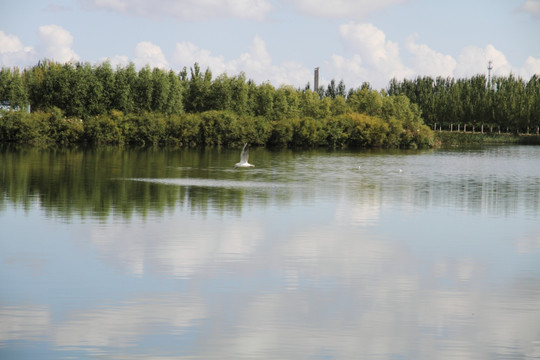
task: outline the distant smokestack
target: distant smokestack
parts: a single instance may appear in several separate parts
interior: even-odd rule
[[[314,71],[314,91],[317,92],[319,87],[319,67],[316,67]]]

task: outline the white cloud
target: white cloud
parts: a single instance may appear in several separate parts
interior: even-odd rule
[[[19,52],[23,50],[23,46],[21,42],[17,36],[9,34],[6,34],[2,31],[0,31],[0,51],[2,51],[2,53],[12,53]]]
[[[540,0],[526,0],[521,6],[519,9],[522,11],[529,13],[534,16],[540,18]]]
[[[447,77],[452,76],[457,62],[452,56],[439,53],[431,49],[428,45],[422,44],[416,44],[415,39],[419,36],[415,35],[407,39],[405,47],[413,56],[410,65],[416,75],[433,75]]]
[[[386,65],[399,60],[399,51],[398,44],[386,39],[384,32],[373,25],[369,23],[362,23],[358,24],[351,22],[350,23],[341,25],[339,29],[340,35],[348,48],[360,54],[367,64],[371,66],[379,66]]]
[[[498,50],[492,45],[488,45],[484,48],[480,48],[475,46],[468,46],[463,49],[458,57],[454,77],[460,78],[473,76],[477,74],[483,74],[487,72],[488,61],[493,61],[493,75],[507,75],[512,71],[512,67],[508,62],[504,54]]]
[[[60,62],[68,62],[74,60],[79,60],[79,57],[72,48],[73,42],[73,36],[66,30],[60,26],[52,24],[39,27],[38,34],[39,41],[38,52],[37,50],[39,56],[51,59]]]
[[[264,19],[266,15],[272,8],[270,2],[263,0],[229,0],[223,1],[225,7],[229,12],[232,17],[244,19],[251,19],[260,20]],[[211,0],[207,2],[211,4],[208,6],[215,6]],[[196,1],[194,2],[198,4],[200,2]]]
[[[285,62],[279,65],[273,64],[271,56],[266,47],[265,41],[256,35],[248,52],[240,54],[237,58],[228,61],[222,56],[213,56],[209,50],[202,49],[190,42],[185,42],[177,43],[175,52],[173,57],[175,65],[180,68],[185,66],[190,67],[196,62],[200,65],[202,69],[210,68],[214,75],[225,73],[235,75],[241,72],[245,72],[247,76],[257,82],[262,82],[269,81],[277,86],[284,84],[299,86],[305,85],[311,79],[311,71],[300,63],[294,62]]]
[[[173,57],[173,63],[179,68],[192,66],[196,61],[203,69],[208,67],[215,73],[219,73],[228,72],[223,56],[212,56],[209,50],[202,49],[187,40],[176,44],[176,48]]]
[[[70,32],[57,25],[52,24],[38,27],[38,42],[37,46],[24,46],[17,36],[0,31],[0,66],[29,66],[33,65],[40,59],[46,58],[61,62],[66,62],[74,60],[79,60],[79,57],[72,48],[73,42],[73,37]]]
[[[114,68],[118,66],[124,67],[128,65],[130,61],[128,57],[120,55],[115,55],[117,56],[102,58],[101,61],[102,62],[108,61],[111,65]]]
[[[284,84],[299,86],[305,85],[311,76],[311,71],[299,63],[292,61],[285,62],[281,64],[273,64],[271,56],[266,47],[265,41],[256,35],[248,53],[244,53],[230,63],[231,67],[237,71],[244,71],[251,78],[258,82],[262,82],[269,81],[277,86]]]
[[[254,37],[253,44],[250,48],[250,52],[242,54],[237,60],[233,61],[235,67],[242,67],[248,69],[253,72],[260,75],[260,74],[265,72],[272,64],[271,56],[267,50],[265,41],[258,36]]]
[[[403,47],[406,51],[408,62],[404,61],[400,54],[400,45],[388,39],[382,30],[369,23],[357,23],[351,22],[340,26],[339,33],[345,46],[345,52],[350,55],[333,54],[331,58],[327,63],[328,67],[326,71],[331,78],[344,79],[348,87],[355,87],[366,81],[370,83],[375,88],[384,88],[392,77],[399,79],[421,76],[464,78],[487,73],[487,67],[489,60],[493,62],[493,75],[506,76],[511,73],[527,78],[535,74],[540,74],[540,59],[530,56],[521,67],[513,67],[508,61],[505,55],[491,44],[483,48],[472,46],[463,47],[456,60],[453,56],[435,51],[426,44],[417,43],[418,35],[414,34],[408,37]]]
[[[535,58],[531,56],[529,56],[526,60],[524,65],[523,67],[520,71],[520,75],[524,77],[525,78],[529,78],[533,75],[535,74],[540,75],[540,56],[539,58]]]
[[[348,59],[343,56],[334,54],[332,57],[330,66],[335,71],[350,84],[358,85],[363,82],[367,81],[376,87],[385,87],[388,80],[394,77],[401,78],[413,75],[411,69],[407,68],[402,61],[400,56],[398,44],[387,39],[385,33],[370,23],[351,23],[341,25],[339,29],[339,33],[347,51],[353,54],[351,58]]]
[[[149,42],[145,41],[137,44],[135,51],[136,58],[135,58],[134,62],[136,66],[141,67],[148,65],[152,68],[156,67],[163,69],[168,69],[168,63],[160,47]]]
[[[213,0],[138,0],[134,1],[122,0],[87,0],[86,3],[91,8],[108,10],[120,13],[157,19],[169,17],[187,21],[196,21],[213,19],[218,18],[232,18],[258,20],[262,20],[272,8],[271,3],[267,0],[225,0],[221,1]]]
[[[417,43],[418,35],[410,35],[403,47],[409,59],[407,63],[401,57],[399,44],[387,38],[384,32],[372,24],[350,22],[339,27],[339,33],[344,45],[345,54],[333,54],[321,68],[321,84],[331,79],[343,79],[348,87],[356,87],[367,81],[376,89],[386,87],[391,78],[411,78],[417,76],[469,77],[481,73],[485,73],[488,61],[492,59],[494,66],[494,75],[508,75],[511,71],[526,78],[536,73],[540,73],[540,60],[530,56],[522,68],[512,68],[503,53],[489,45],[484,48],[469,46],[464,48],[457,59],[448,54],[443,54],[432,49],[426,44]],[[312,80],[312,69],[295,62],[284,62],[280,64],[274,64],[265,42],[261,37],[255,36],[249,51],[241,54],[235,59],[227,60],[222,56],[212,54],[210,50],[202,49],[190,42],[177,43],[173,61],[175,67],[191,66],[197,61],[202,69],[210,68],[215,75],[225,72],[234,75],[242,71],[257,82],[269,81],[275,85],[288,84],[301,87]]]
[[[0,31],[0,65],[9,67],[16,66],[22,66],[30,64],[33,60],[34,56],[34,49],[31,47],[25,47],[17,36],[10,34],[6,34],[2,31]]]
[[[380,0],[376,1],[368,0],[293,0],[292,2],[301,13],[307,14],[311,16],[341,18],[339,17],[354,18],[363,18],[375,11],[383,9],[392,5],[398,4],[407,1],[405,0]]]
[[[128,3],[127,1],[119,0],[95,0],[87,2],[97,8],[101,8],[114,11],[123,13],[127,11],[128,11]]]
[[[376,89],[386,87],[391,78],[411,78],[417,76],[469,77],[481,73],[487,73],[487,61],[493,61],[493,75],[505,76],[511,73],[527,78],[535,74],[540,74],[540,57],[529,56],[521,66],[512,66],[504,54],[492,45],[488,45],[483,48],[475,46],[464,47],[457,57],[435,51],[426,44],[418,43],[418,35],[414,34],[408,37],[404,44],[399,44],[386,36],[385,32],[372,24],[350,22],[339,26],[339,34],[344,46],[342,52],[332,54],[321,66],[321,82],[323,86],[329,79],[344,80],[348,87],[356,87],[367,81]],[[286,61],[275,63],[264,39],[255,35],[252,44],[248,50],[231,59],[227,59],[219,54],[213,54],[210,49],[204,49],[188,41],[177,42],[173,55],[168,59],[160,47],[149,41],[139,42],[134,50],[134,56],[117,55],[100,61],[109,60],[113,66],[126,66],[132,60],[138,68],[146,66],[178,70],[185,66],[189,68],[197,61],[202,69],[210,68],[215,76],[224,73],[236,75],[243,71],[247,77],[259,83],[268,81],[277,86],[284,84],[302,87],[313,79],[313,67],[294,61]],[[38,32],[38,43],[34,46],[25,46],[17,36],[0,31],[0,66],[17,66],[21,67],[34,65],[39,59],[48,58],[60,62],[76,61],[80,59],[73,49],[74,39],[69,31],[57,25],[40,26]],[[115,6],[122,10],[122,0],[114,2],[103,0],[100,6]]]
[[[346,58],[340,55],[333,54],[328,65],[332,73],[329,77],[337,79],[343,79],[348,87],[355,87],[364,82],[369,82],[373,84],[373,74],[363,65],[362,58],[358,55],[354,55],[350,58]]]

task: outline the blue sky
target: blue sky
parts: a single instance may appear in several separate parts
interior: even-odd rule
[[[178,71],[197,62],[204,68],[210,67],[215,76],[225,72],[229,75],[235,75],[242,71],[257,82],[269,81],[276,86],[287,84],[303,87],[307,82],[313,82],[313,69],[320,66],[323,85],[331,79],[343,79],[347,87],[356,87],[366,80],[376,88],[385,88],[392,77],[411,78],[421,75],[464,77],[487,72],[487,62],[492,59],[495,75],[513,74],[527,78],[540,72],[540,0],[300,0],[40,0],[2,1],[0,16],[0,66],[33,66],[39,59],[50,58],[62,62],[73,60],[95,63],[109,59],[113,65],[124,65],[132,61],[139,67],[150,65]]]

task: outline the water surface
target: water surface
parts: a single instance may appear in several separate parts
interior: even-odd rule
[[[540,147],[511,146],[464,150],[412,151],[270,151],[253,148],[249,157],[254,169],[233,169],[240,151],[214,149],[201,151],[161,149],[42,150],[1,148],[0,158],[0,358],[51,359],[84,358],[131,359],[225,359],[359,359],[517,359],[540,358],[540,168]]]

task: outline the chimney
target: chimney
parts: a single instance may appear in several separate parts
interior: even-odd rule
[[[319,67],[316,67],[314,71],[314,87],[313,91],[317,92],[319,87]]]

